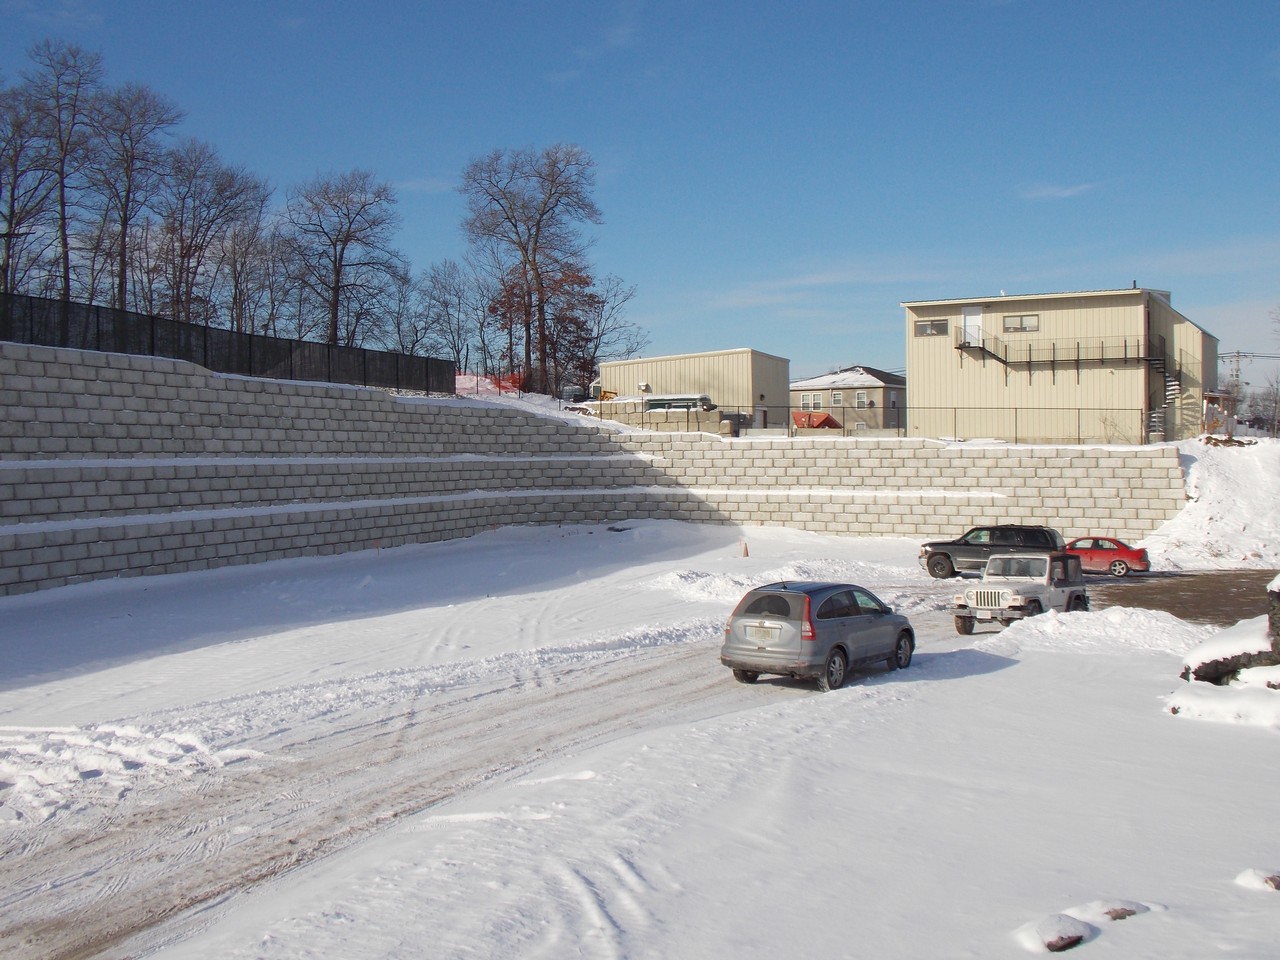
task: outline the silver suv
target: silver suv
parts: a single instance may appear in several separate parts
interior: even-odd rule
[[[1064,612],[1090,609],[1079,556],[1065,553],[994,555],[987,561],[982,580],[955,596],[952,608],[957,633],[971,635],[977,622],[995,621],[1006,627],[1015,620],[1037,615],[1051,609]]]
[[[720,658],[740,683],[755,683],[762,673],[817,680],[819,688],[825,691],[842,687],[850,667],[885,661],[891,670],[909,666],[915,647],[914,632],[907,618],[894,612],[868,590],[858,585],[820,582],[778,582],[753,589],[743,597],[727,622]]]

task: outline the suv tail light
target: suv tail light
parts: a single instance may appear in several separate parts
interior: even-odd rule
[[[814,641],[816,638],[816,631],[811,616],[811,598],[806,594],[804,602],[804,608],[801,629],[801,641]]]

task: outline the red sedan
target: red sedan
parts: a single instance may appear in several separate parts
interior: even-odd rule
[[[1068,542],[1065,550],[1080,557],[1083,569],[1091,573],[1108,573],[1117,577],[1125,576],[1131,571],[1146,572],[1150,570],[1150,563],[1146,549],[1132,547],[1114,538],[1100,537],[1084,537]]]

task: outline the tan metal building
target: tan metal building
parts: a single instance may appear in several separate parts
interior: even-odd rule
[[[789,360],[746,348],[703,353],[602,362],[600,366],[600,389],[621,398],[649,398],[652,403],[662,403],[662,398],[706,394],[721,412],[740,414],[747,425],[757,428],[785,427],[788,421],[789,401]]]
[[[1170,292],[1136,287],[1128,289],[903,302],[906,313],[908,436],[926,437],[992,438],[1018,442],[1079,443],[1137,443],[1184,439],[1202,431],[1205,394],[1217,389],[1218,340],[1171,307]]]

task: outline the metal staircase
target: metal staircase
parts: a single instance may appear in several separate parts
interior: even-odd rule
[[[1181,370],[1170,371],[1167,360],[1162,356],[1152,356],[1148,361],[1153,375],[1159,377],[1163,382],[1163,395],[1159,406],[1153,406],[1148,415],[1148,437],[1164,439],[1166,435],[1167,421],[1166,412],[1169,407],[1177,402],[1181,395]]]

